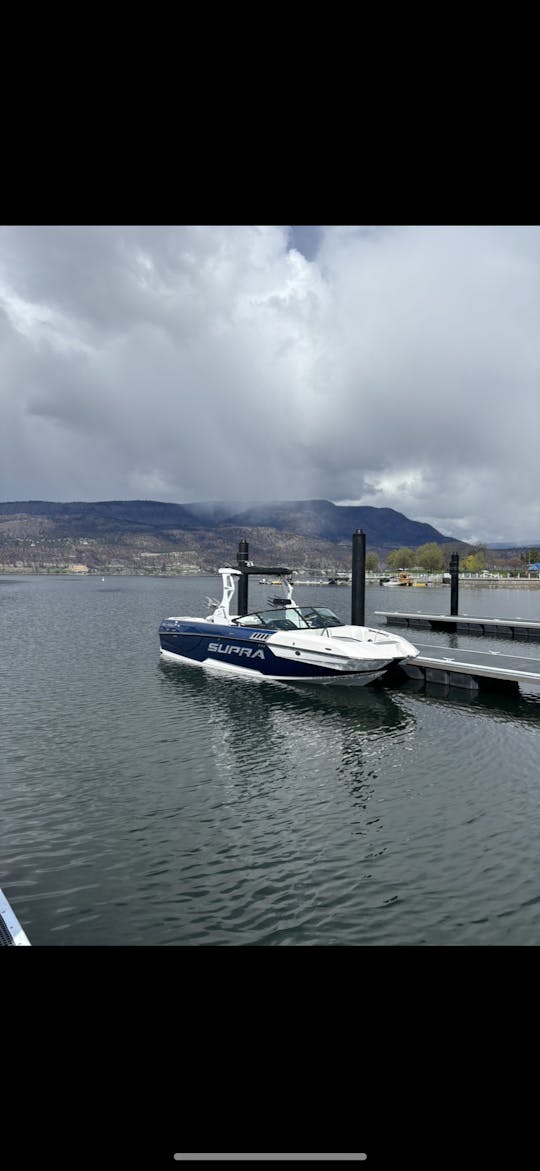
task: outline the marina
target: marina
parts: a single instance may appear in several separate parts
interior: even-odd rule
[[[540,504],[538,490],[540,227],[498,224],[17,223],[0,227],[0,292],[2,311],[2,495],[0,517],[0,942],[4,948],[39,948],[203,948],[215,991],[218,947],[540,947]],[[179,1128],[167,1160],[182,1150],[181,1115],[191,1113],[173,1076],[150,1061],[156,1109],[121,1085],[87,1092],[71,1077],[79,1105],[78,1146],[107,1149],[110,1114],[136,1146],[140,1122],[151,1140],[168,1113]],[[181,1014],[195,1015],[187,983],[178,979],[161,1033],[170,1047],[178,1017],[182,1065],[207,1117],[205,1134],[216,1130],[206,1083],[215,1070],[203,1035],[207,1012],[196,1019],[200,1071],[183,1056]],[[386,1110],[384,1127],[402,1138],[401,1160],[414,1159],[426,1113],[421,1092],[395,1116],[369,1052],[367,1079]],[[39,1068],[30,1088],[13,1078],[23,1126],[9,1125],[21,1150],[30,1127],[54,1148],[49,1108],[31,1112],[43,1081]],[[351,1018],[377,1014],[364,981],[340,986]],[[114,1009],[127,995],[128,967],[137,993],[139,958],[123,953],[126,981],[104,992]],[[92,1072],[109,1038],[103,1021],[95,1027],[97,1058],[78,1045]],[[350,1118],[364,1111],[365,1086],[350,1077]],[[260,1091],[259,1110],[273,1124],[276,1102]],[[61,1125],[65,1114],[61,1083],[50,1079]],[[50,1057],[34,1027],[27,1051]],[[383,1016],[391,1017],[399,987],[390,982]],[[187,970],[196,960],[187,952],[167,960]],[[378,1055],[393,1061],[380,1029]],[[453,1138],[439,1132],[432,1157]],[[239,1082],[236,1115],[247,1111]],[[239,1121],[228,1107],[231,1135]]]
[[[32,946],[107,945],[532,945],[540,943],[540,895],[537,872],[540,813],[537,778],[540,725],[539,688],[523,679],[516,688],[461,687],[433,675],[355,688],[305,688],[264,680],[260,683],[160,661],[157,631],[162,614],[198,614],[201,596],[216,593],[216,578],[154,579],[131,577],[71,579],[15,576],[0,579],[0,632],[6,669],[0,675],[0,728],[2,824],[0,884]],[[501,667],[500,653],[512,653],[514,669],[529,671],[534,645],[439,629],[423,637],[414,666],[428,658],[440,660],[434,670],[451,672],[448,660],[482,662],[478,652],[498,651],[488,662]],[[516,613],[515,592],[477,590],[468,611],[508,619]],[[320,587],[317,603],[350,622],[351,590]],[[387,592],[374,584],[366,593],[365,624],[375,626]],[[249,609],[265,608],[269,589],[251,578]],[[533,591],[518,604],[523,620],[537,620],[538,598]],[[448,588],[429,592],[436,614],[448,606]],[[299,606],[310,603],[310,589],[296,586]],[[396,591],[407,612],[409,595]]]
[[[258,567],[248,560],[249,548],[246,541],[239,542],[236,568],[221,568],[222,601],[207,598],[212,611],[206,618],[171,617],[162,621],[159,630],[162,658],[181,664],[192,663],[228,673],[290,683],[348,684],[399,683],[403,678],[462,689],[518,689],[521,685],[540,686],[540,657],[509,655],[494,650],[476,651],[461,649],[453,654],[432,654],[438,647],[413,645],[397,635],[394,643],[380,629],[365,627],[365,537],[359,530],[353,536],[351,587],[351,624],[344,624],[329,607],[300,606],[293,598],[292,570],[284,567]],[[459,562],[456,555],[451,556],[451,615],[376,610],[374,615],[385,618],[388,625],[523,639],[540,637],[540,624],[525,620],[457,615],[459,592]],[[258,585],[281,585],[282,594],[267,598],[269,608],[248,612],[248,582],[251,575],[258,575]],[[408,573],[402,573],[395,580],[381,579],[380,586],[414,584]],[[338,579],[329,579],[328,586],[333,587]],[[268,578],[259,574],[279,575]]]
[[[409,677],[447,686],[470,689],[491,688],[517,689],[521,685],[540,686],[540,656],[501,653],[499,650],[470,650],[454,645],[455,654],[435,655],[429,653],[438,647],[419,645],[419,653],[414,662],[404,663],[392,672],[394,679]],[[450,613],[411,612],[403,609],[375,611],[375,617],[385,619],[387,625],[410,629],[429,629],[434,633],[448,633],[455,642],[459,635],[482,636],[486,638],[506,638],[518,643],[540,638],[540,622],[528,618],[459,614],[459,555],[452,554],[450,560]]]

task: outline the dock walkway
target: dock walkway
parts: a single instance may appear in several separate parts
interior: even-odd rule
[[[507,655],[497,651],[483,651],[460,649],[449,652],[444,647],[415,643],[420,652],[418,657],[396,668],[395,678],[405,675],[414,679],[423,679],[427,682],[474,690],[481,688],[496,688],[501,686],[515,690],[520,685],[540,686],[540,659],[524,656]]]
[[[497,636],[522,640],[540,640],[540,622],[517,618],[492,618],[461,615],[456,616],[429,614],[417,612],[383,611],[376,610],[375,616],[384,617],[388,625],[399,625],[412,628],[430,628],[434,630],[451,630],[460,633],[487,635],[493,638]]]
[[[420,653],[414,660],[397,668],[389,677],[398,681],[404,676],[429,682],[469,689],[506,687],[514,690],[521,685],[540,686],[540,658],[526,655],[510,654],[492,650],[485,651],[460,647],[451,649],[440,645],[420,644],[415,638],[415,644]],[[505,637],[509,639],[540,639],[540,624],[529,620],[474,617],[467,615],[452,616],[394,611],[374,611],[378,617],[384,617],[388,624],[422,629],[427,627],[436,630]]]

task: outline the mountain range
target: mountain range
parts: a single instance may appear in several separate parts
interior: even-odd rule
[[[115,562],[127,571],[136,571],[139,564],[150,570],[150,559],[160,560],[160,569],[212,571],[235,558],[238,541],[243,538],[250,542],[250,557],[260,563],[274,559],[282,563],[284,558],[295,568],[310,565],[350,566],[352,532],[359,528],[365,532],[367,549],[383,555],[399,545],[414,548],[428,542],[449,545],[458,551],[469,551],[469,546],[455,538],[446,536],[430,525],[415,521],[390,508],[337,505],[325,500],[267,502],[248,505],[244,502],[200,502],[184,504],[134,500],[83,502],[15,501],[0,503],[0,566],[29,561],[46,569],[73,560],[97,569]]]

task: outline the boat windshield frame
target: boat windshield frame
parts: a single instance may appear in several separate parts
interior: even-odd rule
[[[331,610],[326,607],[300,606],[287,606],[252,612],[247,615],[233,619],[234,624],[243,628],[248,627],[258,629],[304,630],[309,629],[317,630],[343,626],[342,620]]]

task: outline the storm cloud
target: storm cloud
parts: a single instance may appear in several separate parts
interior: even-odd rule
[[[466,540],[540,540],[540,497],[537,472],[540,413],[540,230],[536,227],[161,227],[57,226],[0,228],[0,497],[4,500],[162,499],[166,501],[302,499],[312,497],[390,507]]]

